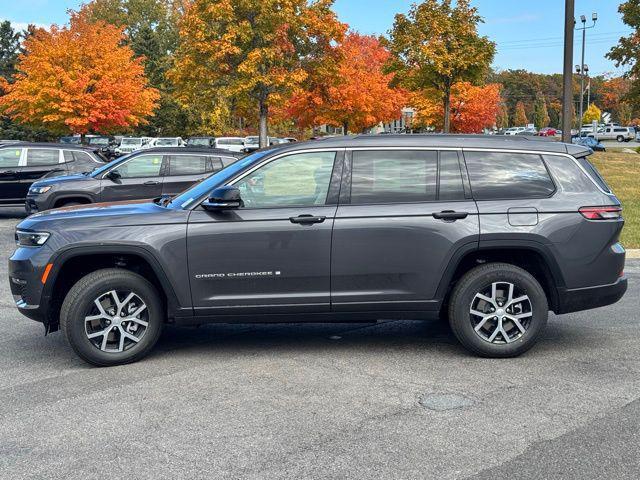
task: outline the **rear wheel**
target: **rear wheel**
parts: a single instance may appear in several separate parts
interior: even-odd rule
[[[617,136],[617,139],[616,137],[617,142],[621,143],[625,141],[625,140],[624,136]]]
[[[159,294],[153,285],[136,273],[120,269],[103,269],[89,274],[76,283],[71,289],[64,300],[60,316],[60,325],[74,351],[87,362],[97,366],[110,366],[134,362],[146,356],[156,343],[161,333],[164,321],[164,310]]]
[[[467,349],[481,356],[501,358],[517,356],[530,349],[536,342],[546,325],[548,317],[548,303],[544,290],[533,276],[524,270],[513,265],[500,263],[491,263],[474,268],[463,276],[454,289],[449,308],[449,320],[453,331],[458,339]]]

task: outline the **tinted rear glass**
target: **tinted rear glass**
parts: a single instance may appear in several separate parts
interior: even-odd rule
[[[527,198],[541,198],[548,197],[555,191],[555,187],[540,156],[535,154],[525,154],[502,152],[464,152],[474,198],[481,200]]]
[[[59,150],[47,149],[27,149],[27,166],[42,166],[55,165],[59,163]]]
[[[355,151],[353,154],[351,204],[415,202],[434,201],[437,196],[438,153],[434,151]]]
[[[593,180],[606,192],[611,193],[610,187],[607,184],[595,166],[589,162],[586,157],[581,157],[576,159]]]
[[[184,155],[170,157],[170,176],[179,175],[197,175],[207,173],[207,156]]]

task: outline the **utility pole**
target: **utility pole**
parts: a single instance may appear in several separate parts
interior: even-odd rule
[[[563,89],[563,106],[562,129],[562,142],[571,143],[572,106],[573,98],[572,82],[573,70],[573,49],[575,21],[574,15],[575,9],[575,0],[565,0],[565,20],[564,43]]]
[[[586,26],[586,17],[582,14],[580,18],[583,26],[575,29],[582,31],[582,40],[581,63],[580,65],[576,67],[581,78],[579,125],[579,135],[581,134],[583,125],[584,104],[585,82],[585,77],[588,71],[588,68],[585,64],[586,29],[587,30],[595,27],[598,17],[597,13],[592,13],[592,20],[593,22],[591,26]]]

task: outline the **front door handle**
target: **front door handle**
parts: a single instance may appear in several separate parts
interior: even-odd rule
[[[15,171],[8,170],[6,171],[2,171],[1,170],[0,175],[5,176],[17,175],[16,174],[18,173]]]
[[[306,225],[311,224],[322,223],[326,220],[326,216],[315,216],[306,214],[308,215],[301,215],[297,217],[290,217],[290,221],[295,224],[301,224]]]
[[[159,185],[160,182],[158,181],[147,181],[146,183],[145,181],[143,185],[148,186],[152,186]]]
[[[469,214],[466,212],[457,212],[450,210],[440,212],[436,213],[433,213],[433,217],[440,220],[452,222],[461,219],[467,218]]]

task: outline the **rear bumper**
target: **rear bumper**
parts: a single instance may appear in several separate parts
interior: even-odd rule
[[[618,281],[612,284],[593,287],[574,289],[563,289],[559,291],[559,304],[556,313],[561,314],[569,313],[597,308],[613,304],[619,301],[624,295],[627,290],[628,282],[626,277],[621,277]]]

